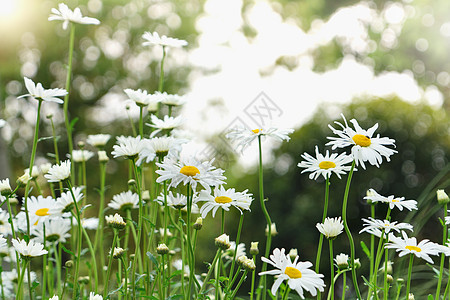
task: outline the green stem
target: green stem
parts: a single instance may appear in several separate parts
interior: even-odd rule
[[[61,282],[61,263],[60,256],[58,256],[57,248],[56,246],[56,242],[55,242],[52,244],[55,258],[56,263],[57,281],[57,292],[58,296],[60,294]]]
[[[327,176],[326,179],[325,199],[323,211],[322,222],[323,224],[327,215],[328,204],[329,196],[329,187],[330,183],[329,180],[329,176]],[[319,241],[316,258],[315,271],[317,273],[319,273],[320,265],[321,255],[323,244],[324,235],[320,234]],[[322,299],[321,298],[321,294],[322,293],[318,292],[317,297],[318,300]]]
[[[130,160],[132,163],[136,182],[136,186],[139,198],[139,202],[138,223],[138,234],[136,243],[135,248],[135,256],[132,263],[132,272],[131,276],[132,280],[132,299],[136,299],[135,295],[136,291],[135,274],[136,276],[136,265],[138,258],[140,254],[140,242],[142,234],[143,211],[142,193],[139,173],[135,164],[135,158],[131,158]]]
[[[125,300],[128,300],[128,280],[127,267],[128,267],[123,256],[121,258],[122,263],[124,267],[124,275],[125,277],[124,286]]]
[[[219,257],[217,264],[217,268],[215,284],[215,299],[220,299],[219,296],[220,280],[220,276],[222,261],[222,257]]]
[[[222,252],[222,249],[219,248],[217,251],[215,256],[206,276],[202,286],[198,294],[198,298],[197,298],[198,300],[201,294],[202,296],[203,291],[205,290],[206,286],[208,283],[217,261],[220,257]]]
[[[230,279],[233,275],[234,268],[235,266],[237,251],[240,240],[240,236],[241,234],[244,216],[243,212],[242,214],[241,212],[240,220],[239,222],[237,235],[235,243],[235,247],[230,271],[229,275]],[[230,290],[231,286],[229,281],[227,288],[227,290]]]
[[[164,214],[163,218],[164,232],[164,242],[167,246],[168,243],[167,230],[168,221],[167,223],[167,216],[169,213],[169,208],[167,204],[167,183],[165,180],[163,183],[164,202]]]
[[[36,121],[34,137],[33,142],[32,152],[30,161],[29,170],[29,175],[31,179],[32,169],[33,167],[36,154],[36,150],[38,141],[39,130],[40,118],[40,114],[42,102],[42,100],[38,100],[38,104]],[[27,234],[29,240],[30,234],[30,223],[28,211],[28,201],[29,189],[31,181],[32,180],[29,180],[26,185],[25,189],[24,200],[24,208],[26,216],[27,228]]]
[[[164,45],[163,47],[162,45],[163,55],[160,66],[160,76],[159,80],[158,91],[161,92],[163,91],[164,75],[164,63],[166,54],[166,50]]]
[[[436,292],[435,299],[437,299],[438,300],[440,296],[440,292],[443,276],[444,264],[445,256],[442,252],[441,254],[440,269],[439,275]],[[443,230],[443,245],[445,245],[447,241],[447,227],[444,221]],[[444,206],[444,219],[445,221],[445,217],[447,217],[447,203],[445,203]]]
[[[329,243],[330,261],[330,272],[331,276],[330,283],[330,289],[331,299],[334,300],[334,280],[335,276],[334,271],[334,262],[333,258],[334,258],[333,252],[333,248],[332,239],[329,239]]]
[[[94,278],[94,292],[97,293],[98,289],[98,278],[97,265],[95,251],[93,247],[88,234],[85,228],[82,227],[83,234],[88,245],[89,250],[91,255],[92,263]]]
[[[264,214],[268,228],[267,236],[266,240],[265,257],[269,257],[271,245],[272,233],[271,231],[272,223],[270,216],[265,205],[264,195],[263,178],[263,174],[262,151],[262,146],[261,135],[258,135],[259,157],[259,185],[260,205]],[[263,300],[267,299],[266,298],[267,292],[267,275],[260,276],[259,285],[260,287],[262,282],[263,286],[263,292],[262,296]],[[267,263],[263,262],[261,271],[263,272],[267,270]]]
[[[64,98],[64,103],[63,107],[65,120],[69,150],[69,154],[72,155],[73,147],[72,133],[72,129],[70,124],[68,112],[69,104],[70,85],[71,81],[72,71],[72,65],[74,45],[75,30],[75,26],[71,21],[70,28],[71,26],[70,32],[69,49],[68,66],[66,80],[66,88],[67,93]],[[72,170],[72,179],[74,174]]]
[[[98,213],[99,222],[95,236],[94,249],[95,252],[99,248],[98,252],[100,256],[100,264],[101,268],[100,273],[103,279],[104,275],[105,277],[103,267],[105,264],[104,250],[103,237],[104,211],[105,189],[106,166],[106,162],[100,162],[99,167],[100,165],[100,186],[99,195],[100,193],[99,214]]]
[[[342,293],[341,300],[345,300],[346,288],[346,272],[344,272],[343,275],[343,288]]]
[[[41,292],[42,293],[41,295],[42,299],[45,299],[46,292],[47,274],[47,255],[49,254],[44,254],[43,257],[43,267],[42,271],[43,275],[43,280]],[[46,249],[46,236],[45,223],[43,223],[43,241],[44,249]]]
[[[352,235],[347,223],[347,205],[350,186],[351,181],[355,166],[355,161],[354,159],[351,169],[349,173],[345,191],[342,208],[342,217],[344,228],[348,238],[350,246],[351,254],[351,263],[352,267],[351,270],[353,283],[356,294],[358,299],[362,299],[360,291],[358,285],[356,274],[356,269],[354,265],[355,255],[355,247]]]
[[[10,223],[13,239],[16,239],[17,237],[15,231],[13,222],[12,217],[14,215],[12,211],[10,202],[9,199],[11,194],[12,196],[13,195],[17,189],[16,187],[16,190],[6,197],[6,199],[8,210],[9,215],[8,222]],[[16,265],[18,273],[18,276],[20,276],[20,266],[19,259],[19,255],[16,250],[15,252],[16,258]]]
[[[139,106],[140,115],[139,122],[139,134],[141,138],[144,138],[143,131],[144,126],[143,128],[144,123],[143,118],[143,112],[144,106],[140,105]]]
[[[285,300],[289,299],[288,298],[288,296],[290,292],[290,287],[288,286],[287,285],[282,299]]]
[[[105,281],[103,296],[105,299],[108,294],[108,290],[109,282],[112,266],[113,254],[114,250],[117,240],[118,234],[118,230],[114,228],[114,233],[112,245],[110,252],[108,264],[107,275]]]
[[[388,250],[389,249],[385,248],[385,253],[384,270],[384,276],[383,280],[384,284],[384,300],[387,300],[388,298],[388,293],[389,289],[388,285],[387,278],[388,256]]]
[[[410,291],[410,286],[412,270],[414,255],[415,254],[410,254],[410,257],[408,271],[408,275],[406,291],[406,299],[408,299]]]
[[[233,294],[231,296],[231,300],[234,299],[240,287],[246,278],[248,272],[247,268],[244,272],[244,273],[241,278],[236,287],[234,290]]]
[[[375,236],[371,234],[370,237],[370,269],[369,278],[372,278],[374,270],[375,257],[374,254],[375,256],[374,250],[375,252]],[[373,203],[371,203],[371,216],[374,220],[375,218],[375,204]]]
[[[253,270],[252,274],[252,278],[250,294],[250,300],[253,300],[254,292],[254,287],[256,275],[256,270]],[[256,255],[253,255],[253,261],[256,261]]]
[[[77,289],[78,279],[80,260],[81,255],[82,237],[82,227],[80,210],[79,210],[75,195],[74,195],[70,179],[67,179],[66,182],[73,199],[74,205],[76,212],[77,223],[78,233],[77,231],[78,238],[76,259],[75,270],[73,281],[73,293],[72,297],[75,299],[77,295]]]
[[[23,259],[23,263],[21,271],[19,278],[17,290],[17,293],[16,293],[18,297],[16,298],[19,300],[23,299],[23,291],[22,287],[25,271],[26,268],[29,262],[29,260],[27,259]]]
[[[179,216],[178,221],[179,219],[179,226],[177,226],[178,229],[180,233],[181,247],[181,259],[182,263],[181,270],[181,289],[183,297],[182,299],[186,299],[185,293],[184,280],[184,270],[186,253],[185,252],[184,234],[183,227],[183,223],[181,208],[178,209]]]

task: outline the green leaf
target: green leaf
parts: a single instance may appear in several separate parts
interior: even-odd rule
[[[53,137],[51,136],[49,137],[42,137],[38,139],[38,143],[42,141],[49,140],[49,139],[53,139]]]
[[[157,260],[153,254],[149,252],[146,253],[149,258],[156,267],[158,268],[159,264]]]
[[[142,278],[146,276],[146,274],[138,274],[137,278],[136,278],[135,282],[136,286],[137,284],[140,280]]]
[[[364,242],[365,241],[361,241],[360,244],[362,249],[368,258],[370,259],[371,256],[370,251]]]
[[[73,252],[66,248],[65,247],[63,244],[61,244],[62,250],[67,253],[73,256],[75,256],[75,254]]]
[[[32,290],[36,289],[39,285],[39,282],[35,281],[32,283],[31,290]]]
[[[84,206],[80,209],[80,214],[86,209],[90,207],[91,205],[92,207],[92,204],[88,204]]]
[[[70,123],[70,129],[72,130],[79,119],[77,116],[76,118],[72,119]]]

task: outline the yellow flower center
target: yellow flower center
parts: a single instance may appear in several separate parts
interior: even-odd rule
[[[218,203],[223,204],[232,202],[232,199],[230,197],[224,196],[219,196],[215,198],[215,202]]]
[[[399,200],[395,199],[393,199],[392,202],[399,202]]]
[[[413,251],[413,250],[417,252],[421,252],[422,251],[421,248],[420,248],[416,246],[409,246],[409,245],[405,247],[407,249],[411,251]]]
[[[289,276],[290,278],[295,279],[300,278],[302,277],[302,273],[297,269],[293,267],[286,267],[285,272],[285,274]]]
[[[48,214],[49,208],[42,208],[40,209],[39,209],[34,213],[38,216],[46,216],[50,214]]]
[[[334,162],[330,161],[323,161],[319,163],[319,167],[322,169],[326,169],[335,168],[336,166],[336,164]]]
[[[367,147],[371,145],[371,141],[369,137],[359,134],[357,134],[352,137],[353,141],[358,145],[363,147]]]
[[[262,130],[260,129],[256,129],[252,130],[253,133],[257,134]]]
[[[184,166],[180,169],[180,173],[191,177],[195,176],[195,175],[200,173],[200,171],[194,166]]]

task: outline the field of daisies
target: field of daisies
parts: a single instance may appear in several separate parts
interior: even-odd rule
[[[371,214],[361,220],[361,234],[370,235],[370,243],[364,243],[359,236],[353,236],[347,222],[347,210],[352,177],[364,173],[369,165],[381,168],[397,153],[395,140],[378,134],[378,123],[367,129],[361,127],[356,119],[347,120],[345,116],[329,125],[329,142],[301,155],[298,171],[313,180],[324,177],[323,200],[316,202],[324,216],[314,225],[320,234],[314,258],[305,258],[294,249],[272,247],[272,238],[276,233],[276,227],[267,208],[264,187],[262,143],[266,138],[288,143],[293,129],[234,127],[225,136],[242,151],[252,144],[258,144],[258,190],[239,190],[227,185],[226,171],[215,166],[214,160],[203,161],[194,156],[181,155],[183,145],[190,141],[177,132],[183,116],[175,113],[186,101],[183,96],[164,92],[164,65],[166,51],[188,45],[186,41],[148,32],[142,33],[142,45],[150,47],[160,47],[163,52],[158,91],[124,89],[124,93],[139,109],[139,120],[135,122],[130,118],[131,137],[118,132],[114,135],[99,132],[74,145],[73,138],[75,118],[69,111],[75,28],[100,24],[100,20],[83,16],[79,8],[72,9],[62,3],[53,9],[48,19],[69,31],[66,87],[51,89],[25,76],[23,81],[27,91],[17,101],[37,101],[37,115],[28,168],[20,178],[0,178],[1,203],[0,218],[0,291],[1,299],[239,299],[415,299],[412,289],[413,265],[429,265],[435,277],[423,279],[436,281],[436,288],[428,294],[428,299],[450,299],[449,257],[447,204],[450,200],[443,188],[432,191],[442,210],[441,228],[434,228],[442,237],[440,243],[416,239],[413,225],[391,218],[391,212],[418,210],[418,202],[398,195],[383,195],[368,186],[364,200],[371,206]],[[64,112],[67,145],[62,146],[53,126],[51,163],[35,165],[42,109],[50,101],[61,105]],[[255,206],[259,206],[261,225],[266,231],[266,238],[247,245],[240,242],[242,232],[254,230],[244,226],[244,218]],[[203,265],[197,259],[197,241],[212,217],[218,219],[221,226],[208,229],[216,234],[216,238],[208,243],[209,261]],[[114,174],[128,188],[115,195],[107,195],[108,178],[106,168],[111,159],[127,167],[128,171]],[[340,197],[341,215],[328,216],[329,196],[333,192],[329,182],[333,177],[346,182],[345,192]],[[225,228],[227,214],[233,210],[240,215],[235,229]],[[90,183],[86,163],[99,169],[100,177]],[[394,278],[392,270],[401,260],[401,277]],[[347,248],[333,247],[336,239],[346,240]],[[382,219],[376,219],[376,210],[387,211]],[[356,257],[356,248],[363,250],[365,257]],[[321,261],[329,262],[326,270],[320,269]],[[368,266],[369,272],[361,272],[361,264]],[[68,153],[60,153],[59,148],[69,148]],[[87,194],[88,187],[98,192]],[[0,128],[7,122],[0,119]],[[112,141],[112,150],[105,145]]]

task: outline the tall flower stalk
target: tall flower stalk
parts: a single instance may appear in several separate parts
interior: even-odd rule
[[[355,161],[353,161],[350,172],[349,172],[345,191],[344,196],[342,208],[342,217],[344,228],[348,238],[350,246],[351,254],[351,270],[353,283],[355,291],[357,295],[358,299],[362,299],[360,291],[358,286],[356,274],[356,269],[354,265],[355,255],[355,247],[352,235],[347,222],[347,205],[350,186],[351,181],[355,166]],[[376,273],[376,270],[373,272]]]

